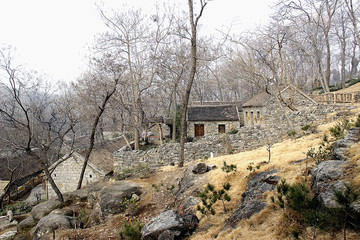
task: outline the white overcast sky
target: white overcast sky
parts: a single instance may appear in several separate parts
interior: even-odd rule
[[[101,5],[106,8],[121,9],[124,3],[131,6],[141,7],[148,12],[157,1],[161,4],[171,2],[170,0],[0,0],[0,48],[10,45],[16,49],[16,60],[27,68],[47,74],[54,80],[63,80],[69,82],[75,80],[80,74],[86,70],[86,54],[94,39],[94,35],[99,32],[105,31],[105,27],[102,23],[97,10],[97,5]],[[266,23],[271,12],[270,7],[276,0],[212,0],[208,5],[201,20],[203,31],[212,32],[234,22],[233,33],[255,28],[261,24]],[[187,0],[176,0],[177,4],[183,1],[185,5]]]

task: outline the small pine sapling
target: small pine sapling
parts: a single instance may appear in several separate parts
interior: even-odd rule
[[[256,165],[255,167],[253,162],[252,162],[250,163],[249,164],[247,167],[248,172],[249,170],[249,174],[250,174],[256,171],[256,169],[259,170],[260,169],[260,165]]]
[[[215,211],[213,208],[213,204],[217,201],[217,194],[214,194],[215,189],[214,185],[213,185],[209,183],[203,191],[199,194],[202,204],[202,206],[198,205],[197,208],[197,210],[201,212],[204,215],[208,216],[209,213],[213,215],[215,215],[216,212]]]
[[[197,210],[201,212],[204,215],[208,216],[209,213],[213,215],[216,213],[213,207],[213,205],[218,201],[216,200],[221,200],[224,208],[224,212],[228,212],[225,205],[225,201],[230,201],[231,199],[229,195],[228,196],[228,191],[231,187],[231,183],[224,183],[222,189],[218,190],[215,189],[214,185],[210,184],[208,184],[206,188],[200,193],[200,198],[202,202],[202,206],[200,205],[197,206]]]
[[[225,201],[229,202],[231,199],[227,192],[231,187],[231,184],[229,183],[225,183],[224,185],[223,183],[223,187],[222,189],[218,191],[218,200],[219,198],[222,202],[224,208],[224,212],[228,212],[227,211],[225,204]]]
[[[237,170],[237,166],[233,164],[229,165],[228,166],[225,160],[223,163],[224,164],[222,168],[223,171],[226,172],[227,176],[229,175],[227,174],[233,171],[236,172]]]

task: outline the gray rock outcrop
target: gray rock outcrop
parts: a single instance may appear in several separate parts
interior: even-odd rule
[[[32,235],[34,240],[38,239],[42,239],[42,237],[47,235],[53,233],[54,230],[59,229],[68,229],[72,227],[71,221],[69,217],[62,215],[55,214],[51,214],[42,218],[33,229],[32,228],[31,235]]]
[[[227,224],[234,227],[240,220],[249,218],[253,215],[259,212],[267,206],[266,202],[262,196],[265,192],[272,191],[280,180],[280,177],[273,175],[279,172],[278,170],[273,170],[271,171],[263,172],[256,175],[251,179],[247,185],[247,189],[242,195],[243,199],[240,205],[229,219]]]
[[[191,214],[183,216],[178,214],[175,210],[169,210],[164,212],[150,220],[150,223],[146,224],[142,230],[142,235],[141,240],[157,240],[161,239],[164,240],[183,239],[191,234],[192,231],[196,228],[199,221],[195,215]]]
[[[312,177],[311,186],[313,192],[318,198],[322,205],[323,206],[329,208],[335,208],[339,206],[336,200],[335,191],[343,192],[346,188],[347,181],[346,183],[343,179],[345,179],[346,169],[348,165],[348,157],[346,154],[347,149],[360,140],[360,128],[351,128],[348,132],[344,139],[339,140],[334,143],[334,160],[324,161],[317,165],[311,172]]]
[[[29,216],[18,224],[17,228],[18,232],[22,233],[29,229],[34,228],[32,227],[36,226],[36,223],[33,218],[32,215],[29,215]]]
[[[348,156],[347,158],[346,153],[347,148],[351,147],[353,144],[359,142],[360,138],[360,129],[359,127],[357,128],[351,128],[343,139],[339,140],[334,143],[334,150],[333,159],[336,160],[340,160],[345,161],[343,160],[348,160]]]
[[[32,208],[31,213],[32,216],[35,221],[39,221],[42,218],[47,215],[52,211],[59,208],[63,207],[63,205],[60,201],[56,200],[48,200],[37,205]]]
[[[139,196],[142,192],[141,193],[141,188],[138,184],[132,183],[125,181],[118,182],[104,186],[97,194],[96,198],[98,202],[99,206],[104,217],[110,214],[117,214],[123,211],[122,204],[125,198],[129,199],[135,194]]]
[[[196,174],[202,174],[206,172],[207,172],[207,165],[205,163],[201,162],[196,164],[195,165],[192,170],[193,173]]]

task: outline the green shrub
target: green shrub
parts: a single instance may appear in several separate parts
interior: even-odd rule
[[[331,136],[335,138],[337,140],[343,138],[345,135],[345,131],[349,129],[351,126],[349,122],[349,120],[344,117],[343,117],[341,121],[342,122],[339,122],[334,126],[329,129]]]
[[[32,210],[32,206],[26,202],[22,201],[11,205],[7,205],[0,213],[0,216],[2,216],[6,215],[7,211],[10,210],[15,214],[17,215],[20,214],[24,214],[28,213]]]
[[[287,184],[285,180],[282,180],[277,186],[275,195],[270,199],[281,208],[287,208],[293,211],[300,213],[301,218],[299,220],[301,224],[305,224],[305,226],[309,226],[325,230],[340,230],[341,228],[345,231],[346,226],[355,230],[359,230],[358,222],[360,222],[360,214],[356,213],[351,207],[351,204],[360,196],[360,192],[351,187],[347,187],[343,192],[335,192],[336,200],[341,207],[335,208],[324,208],[316,197],[312,195],[310,188],[304,183],[296,183],[292,185]],[[285,207],[285,201],[287,204]]]
[[[231,187],[231,183],[225,183],[224,185],[223,183],[223,188],[217,191],[214,185],[210,184],[207,185],[205,189],[201,192],[199,196],[201,200],[202,204],[197,206],[197,210],[204,215],[208,216],[209,213],[213,215],[216,213],[213,207],[213,205],[218,201],[216,200],[221,200],[223,205],[224,211],[227,212],[226,206],[225,205],[225,201],[230,201],[231,199],[227,192]]]
[[[188,136],[186,139],[187,142],[194,142],[197,140],[193,137]]]
[[[121,239],[136,240],[141,240],[141,230],[143,227],[143,226],[140,221],[132,221],[131,219],[127,221],[123,221],[122,230],[120,233],[120,235]]]
[[[355,127],[360,127],[360,113],[357,117],[355,124]]]
[[[300,129],[302,130],[306,133],[315,133],[317,131],[317,127],[310,124],[307,124]]]
[[[227,174],[233,171],[236,172],[237,170],[237,166],[233,164],[229,165],[228,166],[225,160],[223,163],[222,171],[223,170]]]
[[[293,137],[297,134],[295,130],[292,130],[287,133],[289,137]]]
[[[228,134],[236,134],[240,131],[237,129],[231,129],[229,132],[228,130]]]
[[[260,165],[256,165],[255,167],[253,162],[252,162],[248,164],[250,165],[247,166],[247,171],[248,169],[249,173],[252,173],[256,171],[257,168],[259,170],[260,169]]]

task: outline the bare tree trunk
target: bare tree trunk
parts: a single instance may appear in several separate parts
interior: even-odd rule
[[[118,79],[115,79],[115,84],[110,92],[107,92],[107,93],[102,103],[96,116],[95,117],[91,130],[89,147],[87,149],[86,154],[83,165],[80,175],[79,180],[77,187],[77,189],[81,189],[82,184],[85,172],[88,162],[89,158],[94,146],[95,135],[97,126],[104,111],[105,111],[105,107],[107,103],[116,90]]]
[[[178,166],[183,168],[184,164],[184,151],[185,141],[187,133],[187,124],[186,119],[189,99],[192,86],[195,77],[197,65],[197,26],[198,22],[202,15],[204,9],[207,3],[200,1],[201,5],[201,9],[199,14],[194,21],[193,0],[188,0],[190,18],[191,34],[191,69],[190,74],[185,93],[182,106],[181,128],[180,141],[180,145],[179,162]]]

